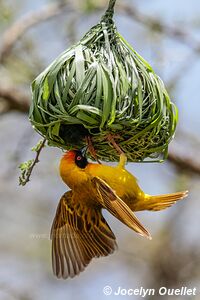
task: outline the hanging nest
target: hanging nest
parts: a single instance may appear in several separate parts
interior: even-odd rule
[[[36,130],[48,140],[49,145],[57,146],[64,149],[81,148],[86,144],[86,137],[90,136],[98,158],[107,161],[114,161],[118,159],[118,153],[107,137],[112,136],[117,144],[126,154],[129,161],[144,161],[147,157],[152,161],[166,158],[168,145],[174,134],[177,121],[177,110],[171,101],[162,81],[154,72],[150,65],[135,51],[117,31],[112,17],[115,1],[111,0],[108,10],[97,25],[91,28],[81,40],[75,45],[61,54],[50,66],[35,79],[32,85],[33,100],[30,111],[30,120]]]

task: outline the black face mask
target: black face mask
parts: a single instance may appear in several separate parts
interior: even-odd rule
[[[76,150],[75,163],[79,168],[83,169],[87,166],[88,162],[86,157],[82,155],[84,154],[82,152],[78,150],[77,152]]]

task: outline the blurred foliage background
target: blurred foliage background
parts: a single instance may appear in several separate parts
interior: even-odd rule
[[[32,130],[27,113],[31,99],[30,90],[30,82],[62,51],[81,38],[84,33],[99,20],[107,5],[107,0],[64,0],[56,1],[44,0],[26,1],[0,0],[0,160],[0,287],[0,299],[40,300],[49,299],[103,299],[103,287],[108,284],[115,290],[120,286],[124,288],[153,288],[157,290],[162,286],[177,288],[184,286],[200,288],[200,262],[199,237],[200,221],[199,212],[200,208],[199,199],[200,187],[199,183],[200,167],[199,153],[200,149],[199,87],[200,47],[200,0],[183,1],[179,0],[162,1],[158,0],[117,0],[115,18],[118,30],[153,67],[165,82],[172,98],[179,108],[179,124],[175,140],[170,145],[169,160],[162,164],[130,164],[126,167],[138,177],[141,186],[149,195],[176,191],[189,188],[189,197],[168,210],[158,213],[148,212],[138,213],[139,217],[152,233],[153,240],[149,241],[139,237],[108,214],[105,214],[118,238],[119,249],[113,256],[94,260],[83,274],[72,280],[63,281],[52,277],[49,232],[59,198],[67,190],[58,175],[58,165],[62,152],[55,148],[45,148],[29,183],[23,188],[18,186],[19,164],[33,156],[30,149],[40,137]],[[170,299],[186,299],[187,297],[171,296]],[[200,294],[191,299],[200,299]],[[161,299],[156,294],[152,299]],[[117,296],[109,296],[110,300]],[[134,299],[141,299],[135,295]]]

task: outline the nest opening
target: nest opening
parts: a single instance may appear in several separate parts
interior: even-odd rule
[[[79,124],[69,125],[71,124],[65,125],[67,124],[61,124],[60,126],[59,135],[64,142],[64,143],[66,146],[67,147],[77,147],[78,145],[78,148],[82,146],[85,141],[85,139],[88,135],[89,137],[89,132],[83,125]]]

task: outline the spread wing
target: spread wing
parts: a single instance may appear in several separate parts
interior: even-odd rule
[[[121,198],[119,198],[115,192],[105,181],[98,177],[95,177],[91,180],[96,190],[98,191],[100,198],[101,203],[103,207],[104,207],[112,214],[122,222],[129,227],[135,231],[139,234],[148,238],[151,239],[150,233],[148,232],[131,210]]]
[[[64,278],[73,277],[81,272],[89,263],[93,257],[107,256],[115,250],[117,246],[116,244],[115,237],[109,226],[106,222],[101,213],[100,207],[98,210],[93,208],[80,206],[80,196],[75,194],[72,190],[63,195],[59,203],[53,223],[51,231],[52,247],[52,260],[53,272],[58,278],[62,277]]]

